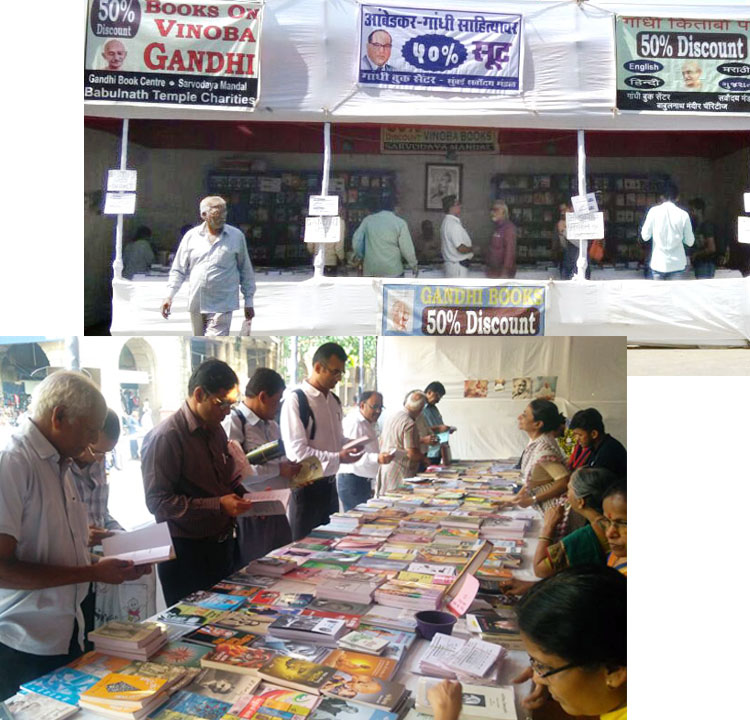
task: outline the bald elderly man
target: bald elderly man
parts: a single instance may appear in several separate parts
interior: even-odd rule
[[[120,40],[112,39],[105,43],[102,53],[102,56],[107,64],[106,70],[115,71],[121,70],[127,56],[127,51],[124,45]]]

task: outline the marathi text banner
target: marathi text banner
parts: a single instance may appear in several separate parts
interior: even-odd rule
[[[384,284],[383,290],[382,335],[414,335],[431,336],[435,335],[544,336],[544,324],[546,295],[544,286],[498,285],[486,287],[473,287],[441,285]]]
[[[359,83],[364,85],[458,92],[488,92],[517,95],[521,90],[522,40],[522,16],[518,14],[482,13],[451,10],[437,10],[414,8],[400,8],[363,5],[361,15],[359,65]]]
[[[729,113],[750,111],[750,20],[736,21],[716,19],[698,19],[616,16],[617,108],[625,110],[647,110],[667,112],[700,112]]]
[[[88,0],[84,82],[84,100],[117,103],[208,107],[231,110],[253,110],[257,102],[259,90],[259,48],[262,3],[239,0],[207,0],[201,3],[163,2],[159,0]]]

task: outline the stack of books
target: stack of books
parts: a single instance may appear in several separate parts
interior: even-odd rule
[[[334,579],[328,579],[321,582],[315,587],[315,594],[316,598],[332,600],[348,601],[369,606],[371,602],[374,591],[384,582],[384,578],[374,578],[367,582],[363,582]]]
[[[466,618],[467,627],[470,632],[476,634],[481,640],[491,643],[500,644],[510,650],[524,650],[519,627],[512,611],[501,614],[491,610],[472,613],[467,613]]]
[[[10,714],[11,720],[63,720],[79,711],[75,705],[69,704],[32,692],[20,692],[4,701],[4,707]],[[0,718],[7,717],[2,714],[3,702],[0,702]]]
[[[147,622],[132,622],[112,621],[88,633],[88,639],[94,643],[96,651],[107,654],[135,660],[148,660],[168,642],[168,635],[164,626],[159,623]]]
[[[332,682],[337,673],[334,668],[288,656],[279,655],[275,657],[261,667],[258,671],[258,675],[268,682],[305,693],[320,695],[324,687]]]
[[[252,561],[243,569],[249,574],[255,574],[263,576],[280,577],[296,568],[296,564],[277,557],[269,556],[265,556]]]
[[[387,639],[370,634],[357,630],[344,635],[338,642],[338,647],[377,655],[381,655],[385,651],[389,644]]]
[[[275,656],[274,652],[270,649],[258,647],[248,644],[233,644],[229,642],[218,644],[213,651],[202,657],[200,661],[202,667],[247,674],[255,676],[259,668]]]
[[[388,581],[374,592],[375,601],[381,605],[418,611],[423,610],[435,610],[439,608],[443,599],[445,587],[426,587],[415,584],[407,584],[396,581]]]
[[[310,716],[319,699],[318,695],[289,689],[266,683],[262,683],[254,693],[238,698],[225,716],[224,720],[240,720],[254,718],[258,720],[269,718],[293,718],[293,720],[304,720]]]
[[[333,720],[339,717],[344,717],[348,720],[398,720],[398,714],[352,702],[339,697],[324,697],[312,714],[311,720]]]
[[[285,615],[277,617],[270,625],[269,630],[270,634],[283,639],[295,640],[305,643],[315,644],[330,647],[336,647],[339,639],[348,632],[345,621],[340,619]]]
[[[89,709],[106,717],[139,719],[144,717],[167,699],[167,689],[173,683],[162,677],[150,677],[117,673],[110,673],[80,695],[79,705],[83,708]]]

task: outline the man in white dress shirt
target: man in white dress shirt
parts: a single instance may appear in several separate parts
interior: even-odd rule
[[[287,457],[295,463],[313,455],[321,461],[324,477],[294,491],[293,510],[290,520],[293,540],[307,536],[314,527],[330,522],[330,513],[338,511],[338,499],[335,483],[335,476],[341,463],[352,463],[361,457],[362,451],[358,448],[342,449],[347,442],[342,426],[343,414],[340,401],[332,391],[345,372],[347,354],[341,346],[335,343],[325,343],[318,348],[313,357],[313,369],[309,378],[303,381],[299,387],[287,395],[282,405],[280,421],[281,431]]]
[[[379,465],[391,462],[393,455],[387,452],[380,452],[377,431],[377,422],[384,408],[382,395],[375,391],[366,391],[361,394],[358,407],[345,417],[343,423],[344,435],[353,438],[367,437],[368,441],[364,447],[364,452],[361,458],[348,467],[349,471],[345,473],[339,472],[337,479],[337,491],[343,510],[347,511],[359,504],[367,501],[373,494],[373,484]]]
[[[222,424],[229,439],[238,441],[245,453],[271,442],[281,439],[281,432],[276,419],[285,385],[283,378],[275,371],[269,368],[257,368],[248,382],[243,401],[234,407]],[[236,567],[243,567],[251,561],[268,553],[292,541],[290,525],[286,515],[273,515],[264,517],[239,517],[237,525]],[[298,473],[300,466],[282,456],[259,465],[251,465],[254,474],[243,478],[243,485],[249,492],[290,488],[291,479]]]
[[[684,246],[692,247],[695,240],[689,215],[686,211],[676,206],[675,202],[679,199],[678,190],[673,184],[667,182],[662,193],[662,202],[649,210],[641,231],[643,241],[654,240],[650,262],[653,280],[671,280],[686,268],[687,262]]]
[[[131,561],[104,559],[92,565],[88,547],[88,524],[86,504],[78,494],[70,470],[71,459],[77,457],[98,440],[107,410],[105,400],[94,384],[80,372],[58,371],[44,379],[35,392],[30,416],[0,453],[0,700],[12,695],[20,685],[73,660],[82,653],[84,622],[81,606],[91,582],[119,583],[140,578],[151,566],[134,567]]]
[[[445,216],[440,230],[441,240],[441,250],[444,261],[445,277],[463,278],[468,276],[468,262],[473,256],[471,240],[460,219],[461,205],[456,195],[447,195],[442,200]]]
[[[200,214],[204,222],[186,233],[181,240],[171,268],[167,285],[168,297],[162,302],[161,313],[166,320],[169,316],[173,299],[186,279],[189,283],[189,309],[194,336],[216,336],[229,334],[233,311],[239,308],[238,284],[242,292],[245,302],[245,320],[251,320],[254,316],[253,299],[255,291],[255,280],[254,271],[249,257],[244,233],[236,227],[226,224],[227,209],[225,200],[218,196],[208,196],[200,202]]]

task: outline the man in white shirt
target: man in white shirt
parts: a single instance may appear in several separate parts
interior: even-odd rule
[[[186,233],[181,240],[171,268],[167,285],[168,296],[161,305],[162,317],[168,319],[174,297],[186,279],[189,283],[189,309],[194,336],[217,336],[229,334],[233,311],[239,308],[238,285],[241,289],[245,302],[245,320],[251,320],[254,316],[253,299],[255,291],[255,280],[254,271],[249,257],[244,233],[236,227],[226,224],[227,209],[225,200],[218,196],[208,196],[200,202],[200,214],[204,222]]]
[[[695,241],[689,214],[674,204],[678,199],[677,187],[667,182],[662,193],[663,202],[649,209],[641,231],[642,241],[654,240],[650,262],[653,280],[667,280],[672,279],[686,268],[687,262],[684,246],[692,247]]]
[[[243,401],[234,407],[222,423],[229,439],[237,441],[246,453],[268,443],[281,439],[281,432],[276,419],[285,385],[283,378],[275,371],[269,368],[257,368],[248,382]],[[253,560],[266,554],[292,541],[290,525],[286,515],[273,515],[264,517],[239,517],[237,525],[236,567],[243,567]],[[248,492],[290,488],[291,479],[298,473],[300,465],[287,460],[282,451],[281,456],[258,465],[250,465],[254,474],[245,476],[241,482]]]
[[[360,448],[341,449],[347,441],[342,426],[343,415],[340,400],[332,391],[343,375],[348,356],[342,347],[335,343],[325,343],[318,348],[313,357],[313,369],[309,378],[303,381],[299,388],[288,394],[282,405],[280,424],[286,455],[292,461],[298,462],[313,455],[320,460],[324,477],[294,491],[293,510],[290,522],[294,541],[304,537],[316,526],[329,523],[330,513],[338,511],[338,498],[335,485],[335,476],[341,463],[353,463],[363,454]]]
[[[441,240],[441,250],[444,262],[445,277],[452,277],[463,278],[468,276],[468,262],[473,256],[471,240],[460,219],[461,205],[456,195],[447,195],[442,200],[445,216],[440,230]]]
[[[47,377],[36,389],[30,417],[0,453],[0,699],[14,693],[20,685],[75,659],[82,653],[84,623],[81,605],[92,582],[119,584],[126,580],[133,580],[150,571],[150,566],[134,567],[131,561],[104,559],[93,565],[88,550],[88,525],[86,505],[80,497],[70,472],[71,458],[80,456],[88,446],[97,442],[107,411],[105,400],[94,384],[81,373],[60,370]]]
[[[343,510],[347,511],[359,504],[367,501],[373,494],[373,484],[380,464],[388,464],[394,456],[387,452],[380,452],[377,431],[377,422],[384,408],[382,395],[374,391],[366,391],[361,394],[358,407],[345,417],[343,423],[344,435],[353,438],[368,437],[362,457],[350,466],[347,473],[339,473],[337,477],[337,491]]]

